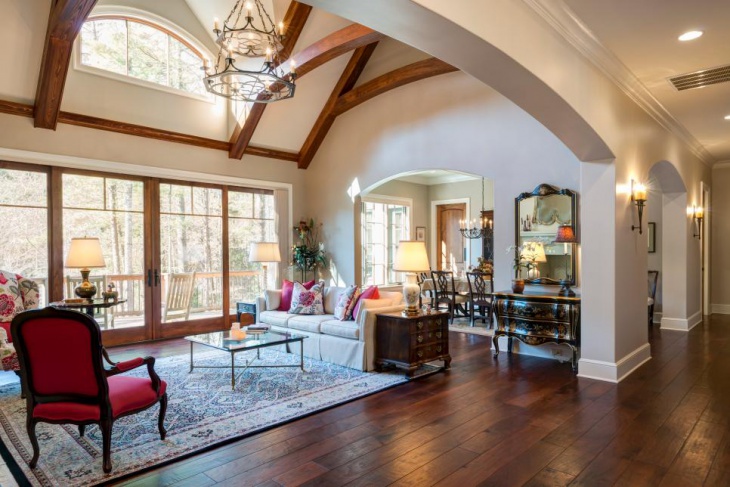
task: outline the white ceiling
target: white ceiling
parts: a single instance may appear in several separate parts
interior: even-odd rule
[[[677,92],[666,78],[699,70],[730,64],[730,1],[720,0],[563,0],[592,33],[633,73],[655,99],[718,161],[730,160],[730,121],[724,120],[725,115],[730,115],[730,83],[713,85],[703,88]],[[704,30],[704,35],[695,41],[681,42],[676,38],[688,30]]]

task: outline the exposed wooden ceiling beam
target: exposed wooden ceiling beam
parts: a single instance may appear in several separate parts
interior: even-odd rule
[[[285,15],[283,22],[286,28],[286,38],[284,39],[282,51],[280,53],[280,59],[288,59],[292,52],[313,7],[296,1],[292,1]],[[252,103],[248,115],[243,125],[237,124],[231,137],[229,155],[230,158],[241,159],[249,145],[251,139],[260,119],[265,111],[266,104],[260,103]]]
[[[339,115],[379,95],[396,88],[416,81],[435,76],[456,71],[455,67],[435,58],[429,58],[397,69],[369,81],[346,93],[340,97],[334,108],[334,114]]]
[[[34,126],[55,130],[57,123],[74,41],[97,0],[55,0],[52,4],[48,24],[36,95],[34,113]]]
[[[150,127],[122,122],[91,116],[61,111],[58,118],[59,123],[79,126],[129,135],[200,147],[228,152],[231,146],[228,142]],[[246,154],[251,155],[276,159],[292,162],[297,162],[299,157],[298,153],[249,145],[246,150]],[[33,118],[33,107],[29,105],[0,99],[0,113],[4,113],[14,115]]]
[[[334,108],[339,98],[353,88],[375,49],[379,43],[375,42],[356,49],[349,61],[303,145],[299,155],[298,167],[303,170],[308,167],[335,120]]]
[[[352,24],[321,39],[298,53],[291,58],[296,62],[298,79],[325,63],[347,52],[380,40],[384,35],[358,24]],[[254,103],[243,125],[238,124],[231,139],[231,150],[229,154],[229,158],[240,159],[244,153],[266,108],[266,104]]]

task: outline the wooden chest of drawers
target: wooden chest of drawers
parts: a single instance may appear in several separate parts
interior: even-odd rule
[[[449,369],[451,360],[448,348],[448,313],[440,312],[409,317],[403,316],[400,312],[377,314],[375,351],[377,364],[381,368],[388,363],[407,370],[407,374],[410,378],[420,365],[437,360],[443,360],[445,369]]]
[[[496,318],[496,323],[493,341],[496,356],[499,352],[498,343],[499,336],[507,336],[510,352],[513,337],[529,345],[538,345],[550,342],[564,344],[570,347],[572,354],[572,364],[575,371],[577,364],[577,357],[579,344],[580,324],[580,297],[565,297],[556,295],[538,294],[517,294],[509,292],[498,292],[493,294],[494,311]]]

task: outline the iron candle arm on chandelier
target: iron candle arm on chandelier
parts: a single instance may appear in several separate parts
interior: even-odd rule
[[[632,178],[631,183],[631,201],[637,206],[639,223],[638,226],[632,225],[632,231],[638,229],[640,234],[643,234],[642,227],[643,212],[647,199],[647,189],[645,185],[640,183],[636,183]]]
[[[704,215],[704,207],[700,207],[693,206],[692,216],[696,226],[696,230],[693,233],[693,237],[700,239],[702,238],[702,230]]]
[[[485,211],[484,204],[484,184],[485,178],[482,178],[482,204],[479,221],[479,226],[477,226],[477,219],[467,220],[459,220],[460,232],[464,238],[475,239],[488,237],[493,230],[493,221],[484,216]]]

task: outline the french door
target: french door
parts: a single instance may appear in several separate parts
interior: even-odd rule
[[[16,236],[0,243],[0,269],[17,273],[35,280],[39,285],[42,305],[74,296],[74,289],[81,281],[80,269],[64,267],[72,237],[94,237],[100,240],[105,267],[91,268],[90,281],[97,286],[97,297],[111,286],[119,295],[120,304],[95,313],[94,318],[99,323],[105,346],[226,329],[235,313],[235,301],[249,301],[262,293],[260,264],[248,262],[248,249],[252,241],[276,241],[273,192],[267,190],[210,185],[4,162],[0,161],[0,182],[5,196],[0,196],[0,216]]]

